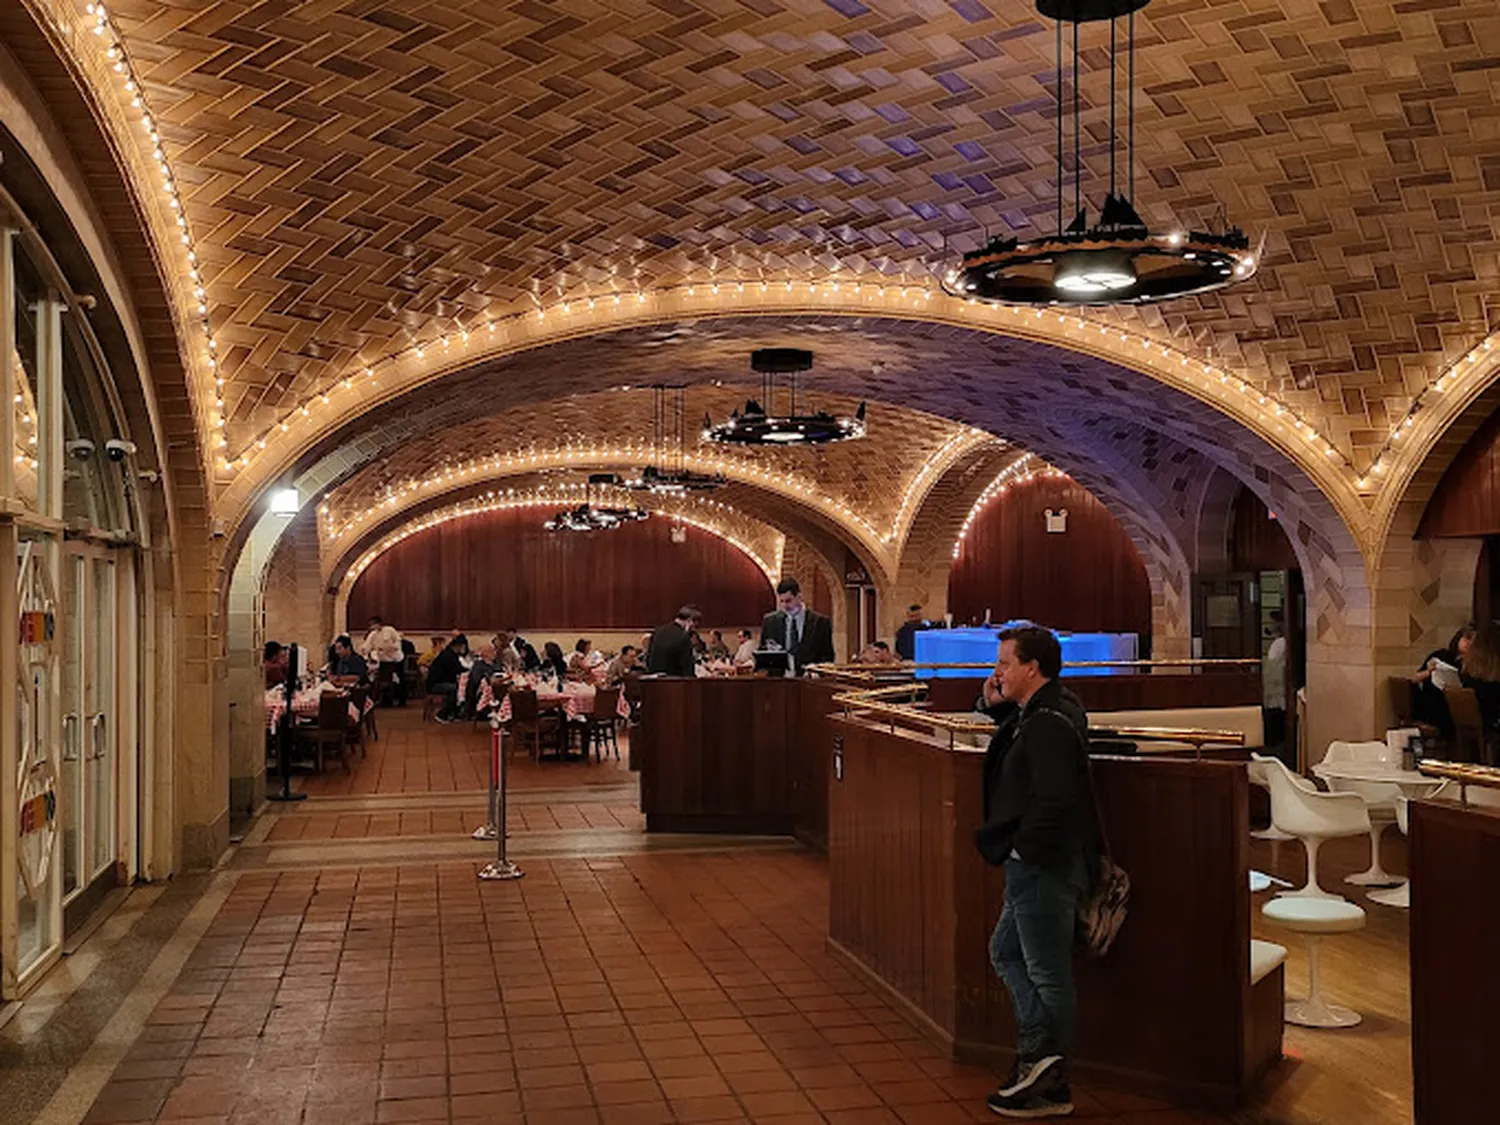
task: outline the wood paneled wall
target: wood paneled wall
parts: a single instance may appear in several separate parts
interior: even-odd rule
[[[1418,538],[1472,537],[1500,534],[1500,411],[1487,419],[1463,447],[1445,472],[1429,502],[1417,533]]]
[[[948,606],[958,623],[982,618],[988,609],[996,622],[1022,616],[1062,630],[1151,633],[1151,591],[1145,567],[1127,535],[1113,515],[1083,487],[1068,479],[1043,477],[1012,488],[989,502],[971,526],[949,577]],[[1067,509],[1067,532],[1047,533],[1044,511]]]
[[[1300,564],[1282,525],[1272,514],[1258,496],[1247,487],[1242,486],[1233,502],[1228,554],[1231,573],[1299,569]]]
[[[534,508],[487,513],[448,522],[409,537],[376,560],[354,585],[348,603],[348,621],[361,622],[376,613],[410,634],[485,621],[495,628],[552,629],[644,628],[666,622],[684,602],[699,606],[706,622],[756,622],[775,605],[773,589],[758,565],[729,542],[690,526],[684,544],[670,542],[670,520],[654,518],[599,534],[551,533],[542,528],[545,510]]]

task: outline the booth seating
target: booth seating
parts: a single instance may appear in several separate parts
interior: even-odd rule
[[[1262,907],[1262,915],[1268,921],[1305,935],[1309,959],[1309,990],[1306,999],[1285,1001],[1285,1017],[1288,1022],[1313,1028],[1345,1028],[1357,1025],[1362,1017],[1352,1010],[1329,1001],[1322,995],[1319,971],[1319,942],[1327,935],[1357,931],[1365,926],[1366,915],[1362,908],[1344,899],[1288,895],[1273,899]]]
[[[1242,764],[1204,759],[1095,756],[1092,771],[1116,861],[1129,873],[1133,888],[1128,917],[1107,957],[1076,959],[1079,1014],[1075,1071],[1081,1078],[1192,1104],[1239,1105],[1282,1054],[1285,949],[1271,943],[1252,943],[1249,878],[1248,781]],[[830,953],[885,996],[940,1048],[959,1060],[1007,1067],[1013,1055],[1014,1029],[1010,1001],[988,962],[988,940],[1003,902],[1004,870],[987,865],[974,849],[973,832],[982,819],[982,752],[946,734],[856,716],[834,716],[829,787]]]
[[[1254,754],[1251,761],[1262,764],[1270,785],[1272,823],[1280,829],[1301,839],[1307,854],[1307,882],[1301,889],[1287,893],[1287,897],[1302,897],[1341,900],[1340,896],[1324,890],[1318,882],[1318,851],[1326,839],[1365,834],[1370,831],[1370,821],[1363,798],[1353,793],[1322,793],[1310,781],[1291,772],[1279,759]]]
[[[1148,728],[1191,729],[1238,732],[1243,735],[1243,748],[1259,748],[1264,745],[1263,716],[1260,706],[1232,706],[1228,707],[1202,707],[1089,712],[1089,723],[1093,728]],[[1144,754],[1178,754],[1196,752],[1190,742],[1152,741],[1139,741],[1136,752]]]

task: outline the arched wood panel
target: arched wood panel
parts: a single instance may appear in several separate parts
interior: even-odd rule
[[[1228,555],[1231,572],[1251,572],[1299,569],[1299,562],[1282,524],[1268,509],[1262,500],[1247,487],[1242,485],[1233,502]]]
[[[1463,447],[1445,472],[1427,505],[1417,533],[1417,538],[1474,537],[1500,534],[1500,411],[1486,420]]]
[[[1083,487],[1069,479],[1042,477],[1011,488],[989,502],[971,526],[949,576],[948,604],[957,624],[983,618],[987,609],[996,622],[1021,616],[1060,630],[1130,632],[1151,636],[1151,592],[1146,569],[1129,538],[1115,517]],[[1067,509],[1067,531],[1048,534],[1044,512]]]
[[[670,542],[670,521],[656,517],[610,531],[590,534],[548,532],[541,526],[548,512],[533,508],[486,513],[447,522],[409,537],[378,558],[355,583],[348,601],[348,621],[361,623],[375,613],[409,633],[486,623],[496,629],[514,625],[528,630],[645,628],[668,621],[682,603],[694,603],[703,611],[705,624],[757,622],[774,604],[773,588],[755,562],[727,541],[690,526],[684,543]]]

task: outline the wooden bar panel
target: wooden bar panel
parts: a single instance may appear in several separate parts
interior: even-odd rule
[[[1415,1122],[1419,1125],[1466,1125],[1495,1119],[1494,1060],[1500,1056],[1500,974],[1495,955],[1495,934],[1500,931],[1500,810],[1438,801],[1423,801],[1410,804],[1410,938],[1412,1041]]]
[[[1081,1071],[1148,1093],[1214,1105],[1237,1104],[1279,1050],[1280,1011],[1273,1003],[1268,1027],[1253,1026],[1249,980],[1248,783],[1243,766],[1216,762],[1100,758],[1093,767],[1116,857],[1131,875],[1133,890],[1129,919],[1108,958],[1077,961],[1080,1002],[1077,1063]],[[985,864],[973,847],[973,832],[982,819],[982,752],[855,719],[834,718],[835,739],[842,737],[842,777],[830,780],[830,948],[896,1002],[927,1034],[961,1060],[1006,1062],[1012,1049],[1014,1032],[1009,999],[988,962],[988,940],[1003,903],[1003,871]]]
[[[1063,681],[1064,685],[1081,698],[1087,711],[1142,710],[1259,705],[1262,697],[1259,671],[1218,671],[1193,674],[1130,674],[1115,676],[1068,676]],[[978,697],[983,681],[983,676],[974,678],[932,679],[929,683],[929,704],[933,710],[947,712],[969,711]]]
[[[751,677],[685,679],[648,677],[640,679],[642,723],[632,735],[632,766],[641,772],[641,804],[649,831],[675,831],[794,834],[819,850],[827,849],[827,774],[832,735],[828,717],[837,685],[812,680]]]

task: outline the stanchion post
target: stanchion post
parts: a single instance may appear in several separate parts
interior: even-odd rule
[[[480,880],[511,880],[521,878],[524,873],[507,858],[507,790],[508,756],[503,752],[498,723],[491,723],[495,733],[492,742],[492,776],[498,777],[496,814],[494,826],[496,830],[497,850],[497,859],[480,870],[479,875]]]
[[[471,838],[478,840],[494,839],[497,831],[497,808],[500,767],[498,763],[503,753],[502,734],[500,727],[492,719],[491,724],[492,734],[491,767],[489,783],[487,821],[471,834]]]

